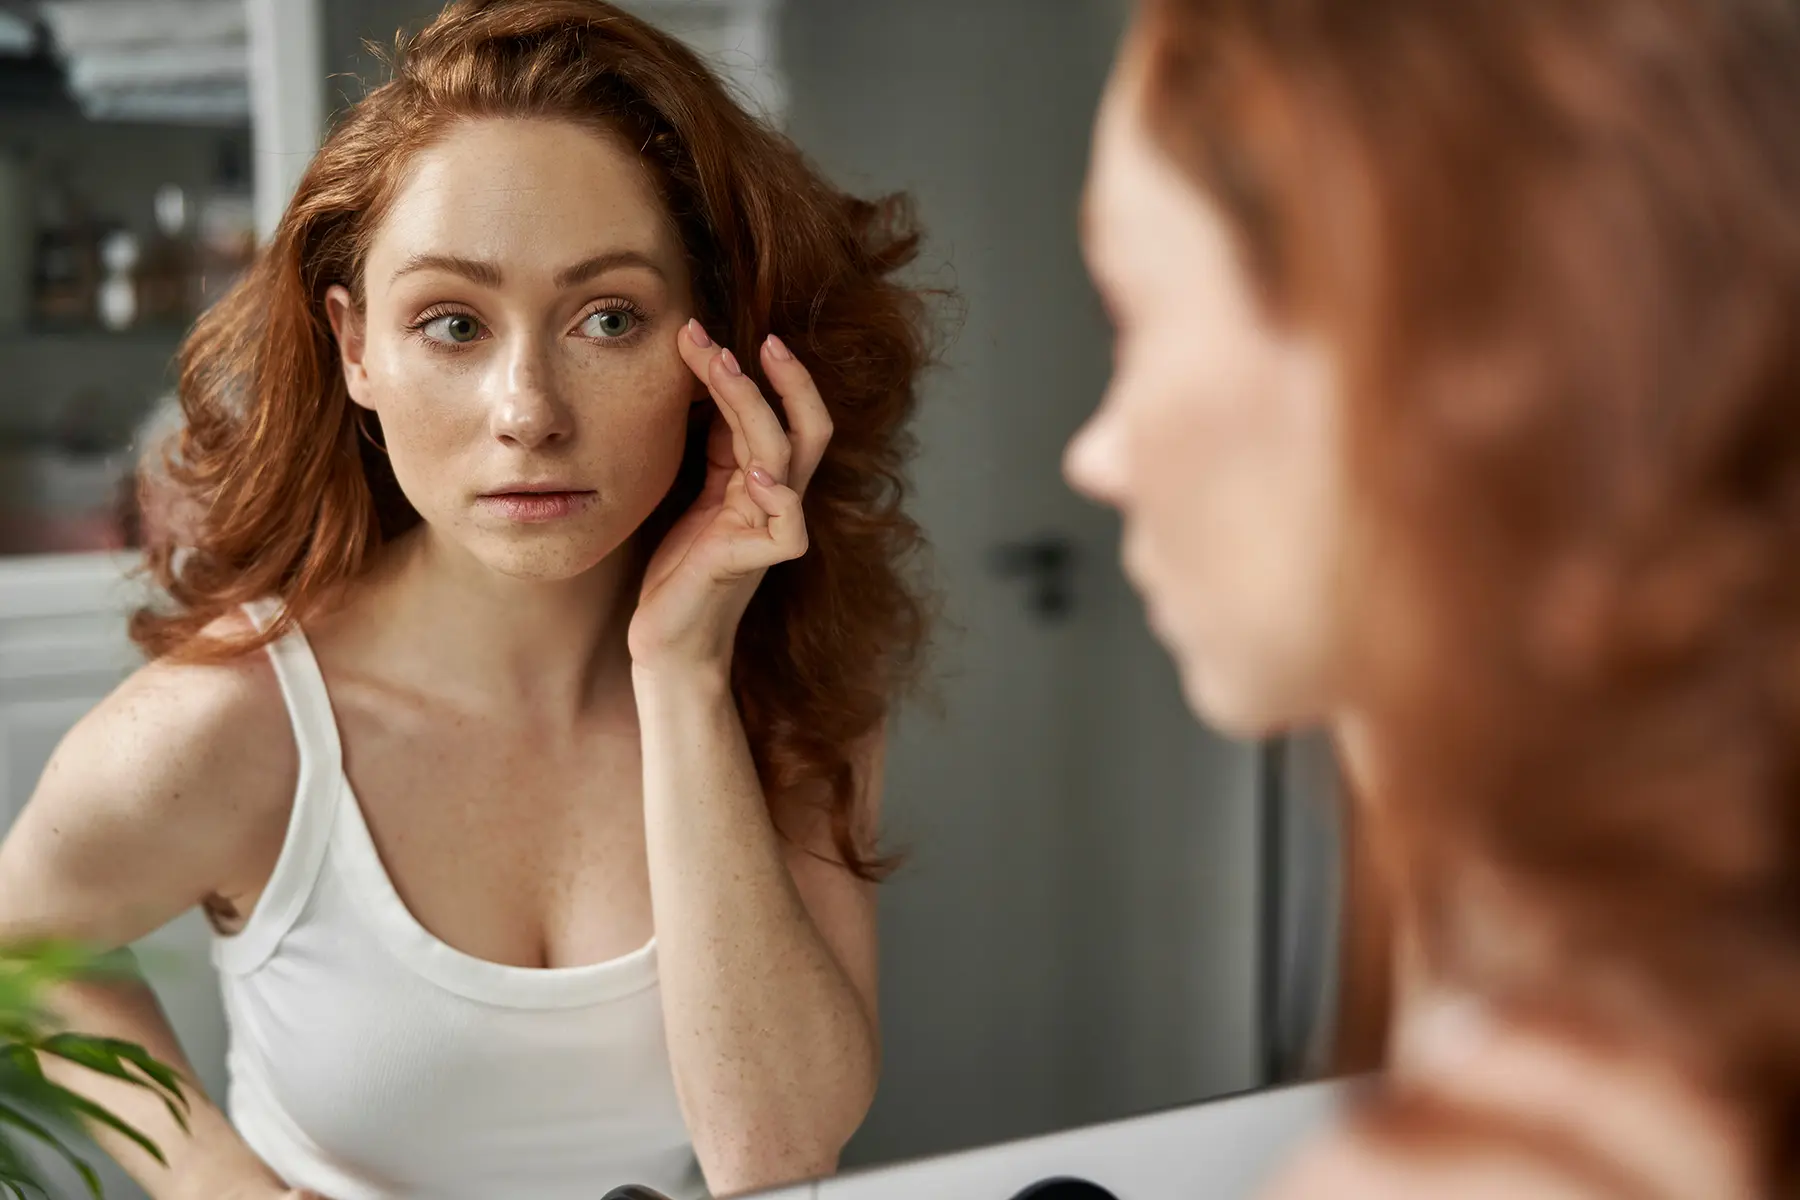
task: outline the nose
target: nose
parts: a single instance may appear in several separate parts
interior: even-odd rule
[[[520,448],[535,449],[568,438],[572,432],[572,411],[563,398],[550,353],[533,338],[521,337],[496,361],[495,374],[490,380],[491,403],[490,424],[495,438]]]
[[[1093,416],[1078,430],[1065,449],[1062,466],[1065,478],[1074,489],[1089,498],[1116,508],[1123,507],[1127,496],[1129,469],[1123,423],[1113,406],[1103,403]]]

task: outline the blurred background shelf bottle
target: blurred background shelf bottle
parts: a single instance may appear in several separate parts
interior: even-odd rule
[[[0,3],[0,556],[129,547],[137,524],[132,475],[139,429],[172,389],[174,356],[196,316],[228,290],[254,254],[246,32],[242,0],[5,0]]]

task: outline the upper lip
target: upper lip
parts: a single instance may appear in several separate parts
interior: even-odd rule
[[[495,496],[513,494],[534,494],[583,493],[591,490],[563,482],[553,481],[519,481],[482,492],[483,496]]]

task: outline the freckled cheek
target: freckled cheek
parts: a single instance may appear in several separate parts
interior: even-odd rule
[[[682,450],[692,402],[704,394],[694,376],[676,355],[646,356],[623,362],[590,364],[573,382],[582,435],[597,446],[612,451],[624,451],[645,470],[673,471]]]
[[[486,418],[480,373],[459,364],[420,362],[400,346],[368,359],[371,398],[380,414],[383,438],[397,475],[408,492],[455,483],[455,459],[482,439]]]
[[[1253,462],[1260,457],[1253,443],[1255,418],[1245,396],[1222,393],[1201,362],[1175,358],[1160,364],[1145,364],[1127,412],[1133,519],[1145,543],[1145,551],[1170,577],[1191,579],[1211,576],[1218,564],[1211,562],[1234,537],[1234,528],[1256,525],[1261,482]]]

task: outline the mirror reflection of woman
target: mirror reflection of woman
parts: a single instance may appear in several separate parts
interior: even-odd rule
[[[394,79],[355,106],[330,135],[248,279],[200,322],[181,357],[185,429],[170,480],[197,503],[149,555],[170,602],[138,614],[133,633],[154,658],[69,734],[0,852],[0,936],[128,943],[196,905],[211,919],[230,1027],[228,1107],[197,1099],[188,1138],[145,1096],[74,1080],[162,1144],[167,1169],[125,1144],[109,1146],[155,1198],[595,1197],[624,1182],[683,1196],[732,1193],[828,1172],[870,1104],[878,1068],[874,844],[885,712],[916,661],[924,624],[909,565],[919,533],[899,509],[906,429],[923,352],[920,300],[893,279],[917,242],[903,207],[841,195],[731,99],[698,59],[672,39],[598,0],[467,0],[402,47]],[[182,1054],[148,991],[86,987],[64,998],[70,1024],[138,1041],[178,1064]]]
[[[1288,1198],[1789,1197],[1800,1194],[1800,8],[1773,0],[1538,0],[1534,2],[1145,0],[1102,107],[1087,201],[1084,246],[1117,325],[1117,369],[1104,403],[1066,455],[1072,481],[1125,514],[1125,564],[1181,669],[1194,710],[1245,736],[1322,722],[1334,731],[1400,947],[1387,1069],[1365,1104],[1273,1187]]]

